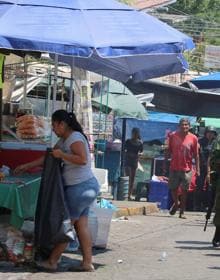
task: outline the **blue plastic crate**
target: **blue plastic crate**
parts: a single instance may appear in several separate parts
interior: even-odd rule
[[[171,193],[168,187],[168,184],[164,182],[160,182],[150,181],[149,190],[148,201],[150,202],[154,202],[158,203],[159,208],[164,209],[168,209],[171,207],[172,203],[172,198]]]

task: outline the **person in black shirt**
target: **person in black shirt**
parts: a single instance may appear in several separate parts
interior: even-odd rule
[[[125,143],[125,172],[126,176],[129,176],[129,186],[128,199],[131,200],[131,196],[134,188],[134,181],[138,164],[138,159],[139,153],[142,153],[143,151],[143,144],[141,140],[140,133],[139,129],[135,127],[132,130],[132,134],[131,139],[127,139]]]
[[[208,161],[213,142],[217,135],[217,133],[214,127],[208,126],[205,130],[204,135],[203,137],[199,139],[199,150],[200,170],[200,175],[198,178],[197,176],[196,185],[194,210],[199,211],[205,211],[205,210],[208,205],[208,186],[206,186],[207,167]]]

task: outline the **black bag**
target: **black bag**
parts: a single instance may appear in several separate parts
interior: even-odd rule
[[[38,256],[44,259],[48,258],[54,246],[58,243],[68,242],[74,239],[72,230],[71,221],[69,217],[68,211],[65,204],[63,186],[62,178],[61,173],[61,161],[53,157],[49,150],[48,150],[45,158],[41,181],[39,194],[37,203],[37,207],[35,217],[35,246]]]

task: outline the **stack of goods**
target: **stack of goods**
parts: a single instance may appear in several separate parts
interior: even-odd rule
[[[2,181],[5,177],[4,173],[0,172],[0,181]]]
[[[45,117],[41,116],[28,115],[25,115],[21,116],[16,119],[16,124],[17,128],[16,131],[17,136],[21,138],[22,139],[33,139],[42,138],[46,137],[50,135],[50,129],[48,121]]]
[[[10,172],[10,168],[7,166],[3,165],[0,169],[0,181],[4,180],[6,176],[9,176]]]
[[[2,243],[0,243],[0,260],[3,261],[9,261],[15,263],[23,263],[32,262],[34,257],[33,242],[33,236],[30,237],[30,234],[28,237],[23,234],[23,232],[12,227],[9,227],[7,233],[6,242]]]

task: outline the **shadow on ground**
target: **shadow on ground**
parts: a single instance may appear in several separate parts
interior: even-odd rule
[[[176,243],[185,244],[200,244],[198,245],[204,244],[208,244],[206,245],[210,244],[210,242],[202,241],[197,241],[189,240],[187,241],[176,241]]]
[[[27,272],[32,273],[38,273],[43,271],[39,269],[38,269],[34,263],[26,264],[15,264],[11,262],[0,262],[0,272],[3,273],[23,273]],[[82,261],[74,259],[66,256],[62,256],[62,260],[60,263],[56,272],[72,272],[68,270],[70,269],[73,268],[76,268],[80,266],[81,262]],[[103,264],[97,263],[93,263],[94,266],[97,271],[100,268],[106,266]],[[51,273],[53,272],[49,272],[47,273]]]
[[[189,240],[187,241],[174,241],[178,244],[186,244],[186,246],[176,246],[175,248],[179,249],[192,250],[215,250],[218,248],[213,248],[212,244],[210,243],[212,242],[200,241]],[[194,246],[189,246],[191,245],[196,245]],[[211,245],[209,246],[205,246],[206,245]],[[197,245],[201,245],[201,246],[197,246]],[[202,246],[203,244],[204,246]]]
[[[205,256],[219,257],[220,257],[220,253],[218,254],[205,254]]]
[[[220,270],[220,267],[212,266],[214,267],[207,267],[210,269],[216,270]]]

